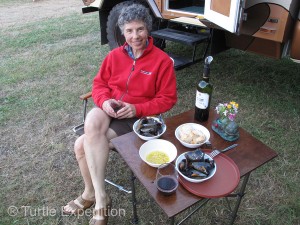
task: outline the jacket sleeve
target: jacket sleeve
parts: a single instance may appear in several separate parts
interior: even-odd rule
[[[174,106],[177,101],[176,78],[172,60],[168,58],[167,62],[165,64],[159,71],[156,81],[156,92],[155,97],[148,101],[144,103],[135,104],[136,112],[136,116],[139,117],[153,115],[163,113],[169,110]]]
[[[111,98],[111,91],[108,85],[108,81],[111,75],[111,70],[109,60],[109,54],[104,60],[98,72],[93,81],[92,91],[92,95],[94,102],[98,107],[102,108],[102,106],[103,102]]]

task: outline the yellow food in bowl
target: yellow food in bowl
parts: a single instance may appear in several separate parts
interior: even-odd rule
[[[170,160],[168,155],[164,152],[157,150],[159,151],[154,151],[150,153],[146,156],[146,160],[151,163],[156,164],[161,164],[169,162],[169,160]]]

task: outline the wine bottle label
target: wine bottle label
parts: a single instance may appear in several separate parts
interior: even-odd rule
[[[205,93],[202,93],[198,91],[196,93],[196,99],[195,103],[196,107],[202,109],[206,109],[208,107],[209,103],[209,94]]]

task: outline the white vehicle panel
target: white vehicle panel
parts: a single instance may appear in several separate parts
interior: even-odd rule
[[[236,33],[237,31],[237,25],[239,20],[240,12],[240,0],[225,0],[221,1],[215,0],[205,0],[204,18],[210,21],[226,30],[231,31],[229,32]]]

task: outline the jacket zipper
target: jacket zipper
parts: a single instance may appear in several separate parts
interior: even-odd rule
[[[122,95],[120,98],[121,102],[122,100],[126,93],[127,94],[128,93],[128,89],[129,81],[134,70],[135,69],[136,59],[134,59],[132,67],[129,75],[127,79],[126,86],[126,90]]]

